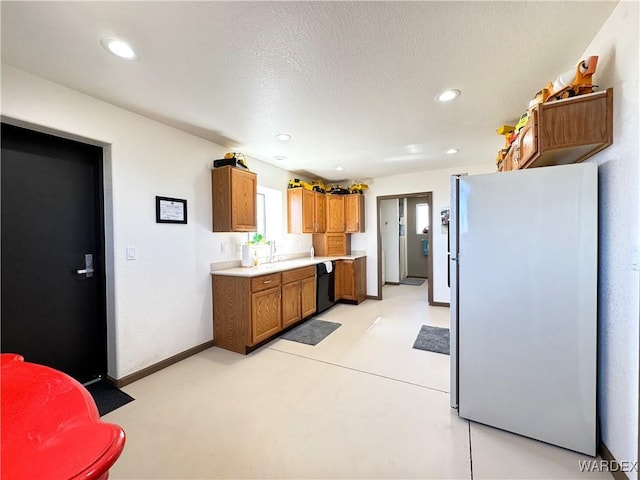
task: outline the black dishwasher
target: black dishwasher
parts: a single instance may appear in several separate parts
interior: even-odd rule
[[[326,310],[335,304],[334,285],[335,263],[334,261],[318,263],[316,269],[317,290],[316,295],[316,315]]]

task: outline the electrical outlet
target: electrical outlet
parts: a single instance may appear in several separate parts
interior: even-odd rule
[[[223,241],[220,245],[220,252],[222,253],[226,253],[226,243],[224,242]]]
[[[631,253],[631,269],[635,271],[639,271],[639,251],[638,247],[633,247]]]

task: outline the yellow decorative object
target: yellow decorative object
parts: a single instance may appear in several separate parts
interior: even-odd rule
[[[532,108],[539,103],[558,100],[593,92],[592,76],[595,72],[599,56],[590,56],[578,63],[574,70],[570,70],[558,76],[554,82],[550,82],[539,92],[531,103],[529,108]]]
[[[529,119],[529,113],[528,111],[524,113],[523,113],[515,127],[515,132],[518,133],[527,123]]]
[[[502,125],[495,131],[499,134],[505,136],[511,133],[515,130],[516,126],[506,125]]]
[[[224,159],[234,159],[238,162],[237,163],[248,169],[248,166],[245,160],[244,154],[239,152],[229,152],[224,155]]]
[[[312,189],[319,192],[324,193],[326,192],[327,188],[323,181],[321,180],[316,180],[312,182]]]
[[[362,194],[364,191],[368,189],[368,185],[363,183],[353,183],[349,188],[349,193],[358,193]]]
[[[299,188],[301,187],[307,190],[313,190],[313,188],[311,184],[307,182],[301,180],[297,178],[293,179],[290,179],[289,182],[288,188]]]

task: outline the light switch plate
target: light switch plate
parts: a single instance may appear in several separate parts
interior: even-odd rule
[[[126,249],[126,259],[129,260],[136,260],[136,248],[133,246],[127,246]]]

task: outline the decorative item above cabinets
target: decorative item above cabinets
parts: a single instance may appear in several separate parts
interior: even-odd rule
[[[613,144],[613,88],[604,91],[585,94],[551,102],[538,104],[530,110],[527,122],[518,133],[513,133],[508,146],[500,151],[496,160],[498,171],[503,171],[568,164],[581,162],[605,148]]]

